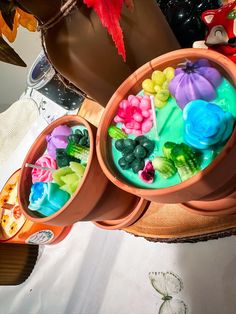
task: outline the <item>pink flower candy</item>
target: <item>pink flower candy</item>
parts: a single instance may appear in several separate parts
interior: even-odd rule
[[[141,180],[142,180],[147,183],[151,184],[153,182],[155,174],[155,171],[151,161],[147,160],[145,163],[144,169],[139,171],[138,174]]]
[[[146,120],[142,125],[142,132],[145,133],[149,132],[151,129],[153,125],[152,121],[150,120]]]
[[[133,134],[137,136],[141,135],[150,131],[153,126],[153,120],[151,106],[151,101],[150,97],[146,95],[144,96],[139,96],[129,95],[127,100],[123,100],[120,102],[117,114],[113,120],[117,123],[122,123],[122,130],[128,134]]]
[[[133,115],[133,119],[138,122],[140,122],[144,119],[143,118],[142,114],[138,113],[136,113]]]
[[[52,171],[35,168],[33,168],[32,173],[32,181],[33,183],[38,182],[47,182],[52,181]],[[35,165],[43,167],[51,168],[52,169],[56,169],[57,167],[56,161],[49,155],[44,155],[38,159],[35,164]]]

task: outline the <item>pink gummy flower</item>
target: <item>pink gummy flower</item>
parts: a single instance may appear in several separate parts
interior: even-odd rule
[[[33,183],[38,182],[45,182],[52,181],[52,171],[43,169],[33,168],[32,173],[32,181]],[[52,169],[56,169],[57,167],[56,161],[49,155],[47,154],[39,158],[35,163],[35,165]]]
[[[117,114],[113,120],[117,123],[122,123],[122,130],[127,134],[133,134],[137,136],[141,135],[150,131],[153,126],[153,120],[151,104],[151,100],[149,96],[138,96],[130,95],[127,100],[123,100],[119,105],[118,109]]]
[[[155,171],[151,161],[149,160],[148,159],[145,163],[144,169],[139,171],[138,174],[141,180],[142,180],[147,183],[151,184],[152,183],[154,179]]]

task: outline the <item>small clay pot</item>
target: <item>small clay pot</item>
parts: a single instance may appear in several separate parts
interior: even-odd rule
[[[96,134],[96,128],[88,123],[82,118],[78,116],[65,116],[58,119],[48,126],[38,137],[33,144],[26,157],[23,163],[18,188],[18,193],[19,203],[26,217],[35,222],[53,225],[69,225],[82,220],[88,221],[91,220],[110,220],[124,218],[136,208],[137,202],[140,198],[121,190],[108,181],[101,169],[98,162],[95,151],[95,143],[94,139]],[[85,172],[79,186],[76,191],[65,205],[57,212],[47,217],[43,217],[32,211],[28,208],[30,191],[32,183],[31,174],[32,168],[25,167],[26,163],[34,164],[44,153],[47,147],[46,136],[52,132],[55,127],[60,125],[66,125],[71,126],[82,125],[87,128],[90,140],[90,152]]]
[[[95,225],[103,229],[110,230],[115,230],[127,227],[131,225],[137,221],[144,213],[150,204],[151,203],[147,201],[141,198],[140,198],[136,205],[131,213],[129,213],[121,219],[111,220],[98,221],[94,222]]]
[[[13,199],[11,196],[11,204],[8,203],[8,200],[11,194],[12,189],[15,189],[20,175],[20,170],[18,170],[12,174],[5,184],[0,194],[0,220],[4,212],[7,205],[7,209],[8,215],[11,217],[10,222],[7,223],[8,227],[14,222],[19,227],[10,235],[6,233],[5,236],[0,222],[0,243],[34,244],[38,245],[47,244],[56,244],[63,240],[68,234],[73,226],[52,226],[34,222],[30,220],[25,218],[23,214],[20,213],[19,217],[14,217],[14,210],[19,208],[16,202],[18,198],[17,194],[13,194],[16,196]]]
[[[139,196],[151,201],[162,203],[185,203],[189,201],[212,201],[221,199],[232,193],[235,189],[236,183],[236,169],[235,165],[236,155],[236,130],[234,130],[230,138],[222,151],[209,166],[191,178],[177,185],[171,187],[158,189],[146,189],[138,188],[126,182],[113,164],[110,148],[110,139],[108,135],[108,127],[112,124],[120,102],[131,94],[135,95],[142,89],[141,85],[143,80],[150,77],[153,70],[163,70],[169,66],[175,67],[180,63],[187,59],[193,61],[202,58],[207,58],[232,84],[236,88],[236,65],[226,57],[220,54],[210,50],[190,48],[179,50],[165,54],[157,58],[146,64],[133,73],[117,90],[113,95],[104,111],[97,133],[97,153],[99,162],[104,172],[109,179],[120,188],[128,192]],[[236,198],[234,203],[236,206]],[[220,210],[224,210],[224,206]]]
[[[234,191],[234,192],[220,199],[212,201],[191,201],[186,203],[180,204],[182,207],[189,211],[193,213],[200,214],[206,216],[215,216],[224,215],[235,214],[236,212],[236,191]]]

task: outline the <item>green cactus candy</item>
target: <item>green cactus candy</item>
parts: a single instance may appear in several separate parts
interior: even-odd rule
[[[176,144],[174,148],[171,151],[171,159],[174,163],[174,164],[177,169],[181,179],[183,181],[187,180],[200,171],[200,166],[199,157],[198,153],[189,146],[183,143],[179,144]]]
[[[171,159],[171,152],[172,150],[177,144],[173,142],[166,142],[163,146],[162,150],[165,157],[169,159]]]
[[[87,162],[89,154],[89,148],[82,146],[78,144],[76,144],[69,142],[66,148],[66,150],[67,154],[74,157],[82,160],[86,162]]]

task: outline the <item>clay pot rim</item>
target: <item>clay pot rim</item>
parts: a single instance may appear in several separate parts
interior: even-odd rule
[[[150,202],[142,198],[139,198],[139,200],[132,212],[130,214],[123,218],[114,220],[94,221],[92,222],[98,227],[108,230],[114,230],[124,228],[129,226],[139,219],[139,218],[145,210],[150,204]]]
[[[108,130],[103,128],[104,121],[109,119],[111,125],[114,117],[108,118],[109,114],[112,110],[113,102],[116,102],[117,95],[126,93],[128,94],[133,85],[128,88],[126,86],[128,82],[134,80],[138,81],[144,72],[146,76],[147,74],[146,68],[149,64],[153,71],[159,66],[161,67],[171,59],[185,59],[189,58],[190,59],[205,58],[219,66],[227,73],[232,80],[236,89],[235,64],[225,56],[212,50],[197,48],[187,48],[173,51],[162,55],[145,64],[128,77],[119,87],[111,97],[104,111],[97,131],[96,144],[96,148],[98,160],[101,167],[106,176],[116,185],[127,192],[149,198],[155,196],[155,197],[168,195],[173,192],[177,192],[187,187],[191,187],[198,181],[202,179],[218,165],[222,161],[222,156],[226,150],[231,150],[236,141],[236,126],[235,128],[223,149],[211,163],[211,164],[189,179],[176,185],[164,188],[154,189],[147,189],[135,187],[134,185],[130,185],[121,179],[118,179],[110,170],[109,164],[105,160],[102,150],[102,143],[101,138],[104,142],[108,137]],[[225,70],[225,64],[229,65]]]
[[[90,148],[88,160],[84,174],[82,179],[77,189],[70,198],[60,210],[49,216],[45,217],[35,216],[38,214],[30,215],[31,211],[29,208],[25,209],[22,203],[20,195],[21,191],[20,187],[22,179],[22,170],[18,182],[18,192],[17,190],[18,196],[19,204],[25,216],[29,219],[33,221],[38,223],[42,223],[49,222],[58,216],[66,210],[69,205],[73,202],[75,198],[79,193],[85,181],[87,180],[88,174],[92,160],[93,155],[95,150],[94,147],[94,138],[92,130],[88,122],[83,118],[77,115],[67,115],[57,119],[48,125],[39,135],[35,140],[28,151],[22,165],[21,169],[23,169],[28,161],[28,159],[34,146],[42,137],[46,142],[46,137],[49,133],[48,130],[52,130],[50,132],[56,127],[63,124],[67,125],[74,122],[87,128],[89,134],[90,144]],[[31,212],[34,213],[34,211]]]
[[[192,201],[178,204],[181,206],[181,207],[193,213],[205,216],[216,216],[229,215],[236,214],[236,203],[235,199],[236,193],[234,190],[233,192],[226,196],[225,198],[212,201]],[[197,206],[194,205],[197,204]]]
[[[183,208],[189,212],[193,213],[194,214],[205,216],[212,216],[212,217],[216,216],[220,216],[235,215],[236,213],[236,208],[234,207],[227,208],[219,210],[203,209],[202,210],[195,208],[190,205],[189,205],[186,203],[180,203],[179,205]]]

